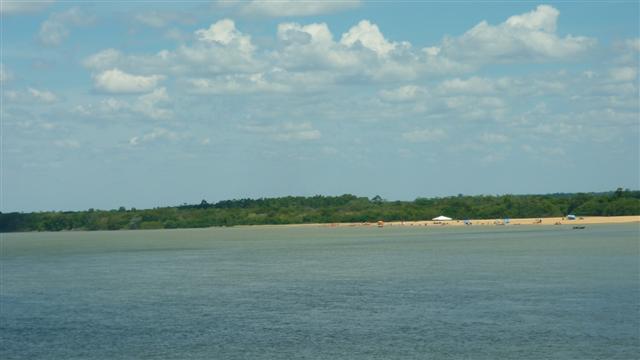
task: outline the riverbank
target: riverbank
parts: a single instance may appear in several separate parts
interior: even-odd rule
[[[352,223],[329,223],[299,224],[271,225],[266,226],[303,227],[345,227],[378,226],[382,227],[391,226],[502,226],[535,225],[545,226],[564,225],[575,225],[577,226],[599,224],[605,224],[640,223],[640,215],[634,215],[632,216],[592,216],[578,217],[574,220],[570,220],[565,217],[527,218],[503,219],[474,219],[462,220],[440,221],[427,220],[417,221],[400,221],[386,222],[382,221],[376,222]]]

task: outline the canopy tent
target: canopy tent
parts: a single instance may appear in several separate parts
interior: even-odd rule
[[[443,216],[442,215],[432,219],[434,221],[450,221],[453,219],[445,216]]]

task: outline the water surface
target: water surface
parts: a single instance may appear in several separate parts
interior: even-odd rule
[[[640,264],[638,224],[588,226],[583,231],[564,227],[489,227],[447,228],[417,227],[353,228],[298,228],[262,227],[179,230],[1,234],[0,359],[456,359],[636,359],[640,350]]]

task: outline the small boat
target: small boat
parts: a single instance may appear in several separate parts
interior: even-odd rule
[[[573,229],[585,229],[585,226],[573,226]]]

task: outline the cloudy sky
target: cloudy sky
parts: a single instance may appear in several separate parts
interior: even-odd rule
[[[144,2],[2,1],[1,107],[2,127],[2,211],[108,209],[120,206],[141,208],[237,198],[349,193],[395,199],[466,194],[540,193],[611,190],[620,187],[639,189],[639,2],[475,2],[257,1]]]

